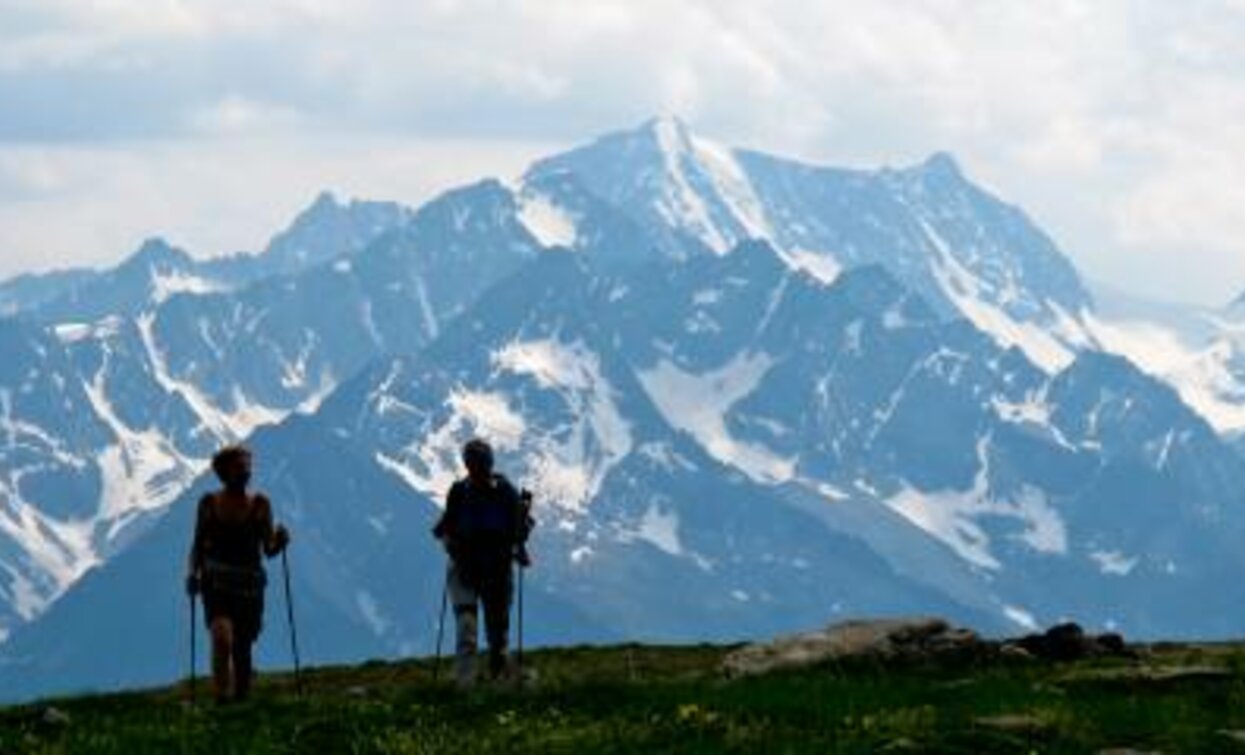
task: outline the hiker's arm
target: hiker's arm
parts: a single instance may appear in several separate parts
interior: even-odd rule
[[[447,493],[445,505],[441,515],[432,529],[432,535],[448,548],[453,536],[451,525],[457,505],[458,496],[457,492],[458,488],[455,483]]]
[[[261,538],[264,554],[270,558],[279,554],[287,547],[290,539],[288,530],[282,525],[274,525],[271,502],[267,497],[261,494],[256,496],[256,504],[259,508],[259,519],[261,531]]]

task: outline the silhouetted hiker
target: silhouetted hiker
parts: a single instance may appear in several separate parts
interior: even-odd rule
[[[494,457],[491,446],[476,438],[465,445],[461,454],[468,475],[453,484],[448,492],[445,511],[433,530],[434,536],[441,540],[450,558],[447,583],[456,618],[457,644],[456,679],[460,687],[468,687],[474,682],[478,635],[478,607],[483,604],[491,677],[495,679],[509,671],[508,649],[509,615],[514,586],[513,566],[515,562],[525,567],[531,563],[525,545],[533,524],[529,514],[531,493],[519,492],[504,476],[494,473]]]
[[[284,526],[274,526],[271,502],[263,494],[248,492],[252,466],[251,452],[243,447],[233,446],[220,450],[212,459],[212,468],[224,487],[221,491],[205,495],[199,502],[194,536],[190,552],[187,588],[191,595],[202,593],[205,616],[212,640],[212,670],[215,696],[219,703],[247,699],[253,674],[252,647],[262,628],[266,575],[262,566],[261,553],[271,558],[282,552],[291,540]]]

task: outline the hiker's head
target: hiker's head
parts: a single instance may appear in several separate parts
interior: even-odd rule
[[[464,445],[462,452],[462,459],[471,477],[479,479],[486,478],[492,474],[494,463],[494,455],[491,446],[484,440],[478,438],[470,441]]]
[[[251,452],[243,446],[229,446],[216,453],[212,460],[212,469],[223,485],[229,488],[245,488],[249,483],[251,477],[252,457]]]

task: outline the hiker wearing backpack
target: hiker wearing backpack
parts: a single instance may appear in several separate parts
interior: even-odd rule
[[[534,523],[530,516],[531,493],[517,490],[504,476],[494,473],[494,454],[488,443],[476,438],[464,446],[461,456],[468,475],[453,484],[448,492],[444,513],[433,529],[433,535],[440,540],[449,556],[447,588],[454,609],[457,639],[455,675],[459,687],[466,688],[474,683],[478,636],[478,611],[483,606],[491,678],[496,679],[509,672],[508,643],[510,609],[514,591],[514,564],[524,567],[531,565],[525,544]]]
[[[274,526],[271,502],[262,494],[248,491],[252,470],[251,452],[239,445],[220,450],[212,460],[212,468],[224,488],[206,495],[199,502],[186,584],[189,595],[201,595],[207,624],[211,635],[213,688],[217,702],[244,701],[249,693],[253,674],[252,647],[261,632],[266,578],[261,556],[274,557],[283,552],[290,542],[289,531],[283,526]]]

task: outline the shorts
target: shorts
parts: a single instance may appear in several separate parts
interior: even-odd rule
[[[262,630],[262,621],[264,609],[264,601],[262,593],[256,595],[240,594],[221,591],[205,590],[202,595],[206,620],[209,627],[217,619],[225,618],[231,621],[235,638],[241,641],[254,643]]]

